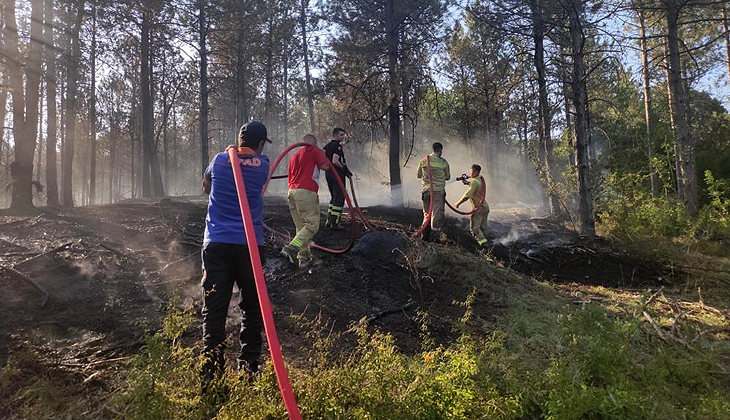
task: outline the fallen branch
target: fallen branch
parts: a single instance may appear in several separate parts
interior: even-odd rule
[[[40,253],[36,251],[26,251],[24,252],[11,252],[0,255],[3,257],[9,257],[28,256],[37,255]]]
[[[645,311],[643,311],[643,315],[644,317],[654,329],[662,340],[667,341],[668,341],[664,333],[663,332],[657,325],[651,316]]]
[[[91,362],[83,364],[84,363],[67,363],[63,362],[59,363],[60,366],[69,367],[82,367],[86,368],[102,364],[122,361],[130,359],[133,356],[123,356],[119,357]]]
[[[125,256],[125,254],[107,245],[102,242],[98,244],[100,245],[99,246],[116,254],[119,256]]]
[[[664,286],[661,286],[658,290],[649,297],[646,302],[642,305],[641,310],[644,314],[646,314],[645,310],[659,295],[664,293],[663,292]]]
[[[156,249],[161,252],[169,254],[180,255],[187,256],[190,254],[178,252],[177,251],[173,251],[163,248],[158,245],[155,245],[155,249]]]
[[[102,375],[102,371],[97,371],[89,376],[81,382],[84,384],[84,385],[96,379]]]
[[[406,310],[415,305],[415,303],[413,300],[409,300],[407,303],[397,308],[383,310],[367,317],[364,319],[364,323],[368,324],[375,320],[391,314]],[[348,329],[345,333],[355,332],[357,328],[353,326],[352,328]]]
[[[187,256],[177,260],[171,262],[165,265],[160,271],[161,272],[165,271],[169,268],[173,266],[188,260],[196,256],[201,255],[197,252],[188,255]]]
[[[719,328],[704,330],[700,331],[691,341],[691,343],[693,343],[697,341],[701,338],[706,334],[714,334],[724,332],[730,332],[730,328],[726,327],[722,327],[724,328]]]
[[[22,223],[29,220],[38,219],[46,213],[41,213],[40,215],[34,216],[29,217],[9,222],[0,225],[0,228],[6,227],[17,223]]]
[[[191,246],[199,248],[203,247],[202,246],[202,242],[198,243],[196,243],[189,241],[183,240],[179,240],[181,241],[176,241],[180,244]]]
[[[673,268],[678,268],[695,270],[699,270],[709,272],[714,272],[730,274],[730,270],[718,269],[709,268],[692,266],[674,265],[673,264]]]
[[[190,276],[168,280],[153,282],[145,283],[145,286],[158,286],[168,284],[181,283],[185,283],[194,281],[199,282],[202,274],[196,274]]]
[[[645,311],[643,311],[643,315],[654,329],[663,341],[670,342],[669,338],[671,338],[675,341],[685,346],[690,350],[695,351],[694,347],[693,347],[684,340],[676,336],[670,334],[668,335],[664,334],[657,324],[655,322],[651,316]]]
[[[44,298],[40,306],[42,309],[48,301],[50,295],[42,286],[33,279],[14,268],[5,266],[0,266],[0,268],[20,278],[25,280],[34,286],[39,291],[44,294]]]
[[[16,248],[23,248],[27,249],[28,248],[21,245],[18,245],[12,242],[2,238],[0,238],[0,243]]]
[[[76,241],[72,241],[56,247],[39,254],[14,265],[13,268],[17,269],[17,268],[35,261],[43,257],[63,250],[73,245]]]

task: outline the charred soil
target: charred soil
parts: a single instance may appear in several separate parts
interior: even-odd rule
[[[0,213],[0,283],[4,297],[0,302],[0,368],[14,355],[33,355],[19,365],[21,382],[2,383],[0,417],[10,416],[19,401],[9,398],[16,390],[41,377],[82,384],[81,392],[104,393],[105,377],[115,375],[115,366],[137,352],[145,332],[157,330],[164,316],[164,308],[175,295],[179,305],[198,308],[200,295],[200,251],[206,208],[202,198],[127,201],[119,204],[82,207],[69,210],[42,208],[35,217],[20,217]],[[422,339],[421,314],[429,314],[431,335],[438,343],[448,343],[458,336],[466,299],[472,299],[473,313],[466,327],[485,334],[491,332],[507,304],[500,290],[503,279],[495,278],[490,287],[477,289],[469,280],[491,276],[473,261],[487,262],[540,280],[631,288],[667,283],[672,278],[664,264],[631,254],[601,239],[584,239],[550,218],[529,218],[504,211],[493,211],[489,237],[491,249],[480,252],[469,235],[467,218],[448,219],[446,243],[427,243],[409,236],[421,222],[420,210],[371,207],[363,210],[378,230],[370,233],[359,224],[354,231],[357,241],[353,250],[341,256],[316,252],[316,265],[306,270],[288,266],[277,254],[282,242],[272,234],[264,251],[267,284],[285,356],[295,364],[306,352],[304,336],[287,317],[293,313],[310,319],[320,315],[333,330],[343,333],[342,351],[350,347],[358,337],[348,331],[364,317],[372,327],[393,335],[404,353],[417,353]],[[284,200],[274,197],[267,200],[265,223],[290,234],[294,227]],[[343,230],[321,229],[315,240],[326,246],[345,248],[350,239],[349,219],[345,217]],[[228,328],[232,334],[240,319],[233,295]],[[191,333],[187,339],[196,340],[200,335]]]

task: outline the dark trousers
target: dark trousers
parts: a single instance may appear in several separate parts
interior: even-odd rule
[[[226,336],[226,321],[234,283],[238,286],[240,293],[240,300],[238,304],[242,317],[240,336],[241,351],[238,357],[238,367],[247,369],[253,372],[257,372],[261,353],[263,324],[250,257],[247,245],[226,244],[213,242],[205,245],[202,251],[203,271],[202,285],[204,306],[202,312],[204,319],[203,329],[205,362],[203,368],[204,380],[209,381],[223,372],[225,364],[224,355]],[[263,257],[263,250],[260,246],[259,251]]]
[[[344,209],[345,197],[343,192],[338,183],[331,169],[326,171],[326,178],[330,194],[332,198],[329,203],[328,214],[328,225],[335,225],[339,224],[341,215]],[[337,171],[344,185],[346,179],[343,172]]]

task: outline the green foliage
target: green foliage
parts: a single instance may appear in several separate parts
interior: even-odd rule
[[[695,228],[698,232],[711,239],[730,239],[730,180],[724,179],[719,180],[715,179],[711,171],[707,170],[704,178],[707,188],[708,204],[702,208]]]
[[[343,338],[331,332],[319,317],[311,321],[301,316],[290,316],[289,321],[300,327],[311,351],[305,363],[290,367],[290,377],[304,419],[507,419],[530,418],[567,419],[682,418],[729,418],[730,406],[726,385],[712,375],[720,353],[714,348],[696,343],[697,352],[678,345],[657,340],[639,317],[627,316],[619,319],[600,307],[589,305],[580,310],[566,312],[561,305],[539,304],[546,296],[516,304],[514,309],[503,321],[505,331],[498,330],[486,337],[474,338],[465,333],[450,346],[424,345],[422,351],[410,356],[399,351],[391,335],[368,331],[364,323],[353,330],[358,339],[353,349],[343,352],[335,346]],[[229,419],[287,419],[271,363],[251,382],[229,372],[215,388],[228,390],[224,399],[199,394],[197,347],[184,346],[178,338],[195,322],[191,313],[172,308],[161,332],[149,337],[143,351],[130,366],[126,384],[114,403],[124,418]],[[467,323],[473,298],[458,304],[465,308],[465,316],[458,323]],[[422,314],[423,329],[427,328],[428,316]]]
[[[666,196],[653,197],[647,187],[648,175],[611,173],[604,177],[596,201],[596,208],[602,229],[609,234],[628,239],[639,237],[683,237],[693,240],[700,237],[715,240],[727,240],[730,236],[730,180],[716,180],[708,169],[705,173],[704,181],[707,188],[708,203],[701,209],[699,217],[694,220],[687,214],[683,203]]]
[[[716,389],[720,382],[710,374],[716,361],[714,352],[707,348],[700,352],[693,352],[676,345],[669,346],[647,342],[638,319],[610,319],[605,311],[597,307],[589,307],[561,320],[564,349],[554,358],[547,373],[550,392],[545,405],[548,419],[582,419],[593,418],[608,419],[683,418],[692,413],[691,418],[728,418],[730,414],[730,401],[727,395],[720,395]]]
[[[130,368],[122,391],[115,401],[115,405],[125,418],[134,419],[168,419],[201,418],[206,411],[206,402],[200,395],[200,380],[197,374],[200,370],[201,358],[194,355],[199,352],[198,346],[185,346],[180,338],[185,331],[192,327],[195,322],[195,317],[192,310],[181,310],[176,307],[174,299],[168,307],[167,316],[160,331],[153,335],[146,337],[141,353],[130,362]]]
[[[601,225],[608,233],[622,237],[631,238],[635,236],[648,236],[671,237],[680,236],[688,232],[691,226],[691,221],[684,208],[683,204],[675,200],[665,197],[653,197],[646,186],[649,176],[631,173],[620,175],[613,172],[604,177],[601,189],[596,198],[596,209]]]

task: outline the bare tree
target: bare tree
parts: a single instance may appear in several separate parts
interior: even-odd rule
[[[13,136],[15,144],[15,159],[11,167],[11,174],[13,181],[11,209],[20,212],[26,212],[33,209],[32,179],[33,173],[33,159],[38,129],[39,107],[39,91],[42,62],[42,47],[40,41],[42,37],[43,5],[42,0],[32,0],[31,5],[31,34],[25,66],[25,93],[23,89],[23,75],[21,71],[21,57],[19,48],[18,31],[15,9],[15,0],[5,0],[5,17],[6,53],[10,59],[6,59],[6,68],[9,74],[9,86],[13,102]]]
[[[152,95],[152,83],[151,78],[152,70],[150,52],[150,30],[153,10],[146,3],[142,19],[141,34],[140,63],[141,67],[140,76],[141,83],[142,139],[143,150],[142,187],[143,197],[153,196],[157,197],[165,195],[155,140],[153,115],[154,105]]]
[[[586,73],[584,60],[585,50],[584,52],[585,41],[584,28],[585,10],[582,0],[572,0],[566,4],[565,9],[569,17],[569,29],[571,41],[571,53],[573,61],[572,83],[573,101],[575,110],[574,127],[574,135],[577,151],[579,208],[578,212],[580,223],[580,231],[582,235],[595,235],[595,226],[593,216],[593,207],[589,171],[589,159],[588,150],[590,133],[587,126]]]
[[[74,207],[74,201],[72,183],[73,164],[75,148],[76,132],[76,124],[78,116],[78,99],[77,97],[78,87],[79,62],[81,58],[80,33],[84,12],[84,6],[85,0],[77,0],[75,17],[71,12],[69,15],[69,24],[73,18],[73,24],[69,29],[71,45],[71,53],[67,65],[66,75],[67,73],[66,114],[65,139],[62,154],[62,168],[61,205],[65,207]]]
[[[544,42],[546,31],[546,15],[543,2],[536,0],[530,0],[532,35],[534,43],[534,61],[538,85],[538,114],[539,118],[538,131],[538,139],[541,149],[542,164],[544,168],[544,175],[547,179],[547,188],[551,214],[558,214],[560,206],[559,198],[555,190],[551,186],[554,180],[555,165],[553,157],[553,142],[551,136],[551,123],[552,117],[548,97]]]
[[[96,66],[97,44],[96,36],[97,28],[97,15],[96,10],[97,4],[97,0],[92,0],[92,28],[91,51],[90,61],[91,71],[90,108],[90,158],[89,181],[89,204],[95,204],[96,193],[96,170],[97,148],[97,125],[96,104],[97,100],[96,85]]]
[[[313,98],[311,80],[307,33],[307,11],[309,0],[301,0],[300,22],[302,33],[302,39],[303,55],[305,70],[305,77],[307,101],[311,133],[316,133],[315,117],[314,112]]]
[[[646,29],[646,12],[640,7],[636,10],[639,23],[639,41],[641,54],[644,109],[646,129],[645,146],[649,163],[652,195],[659,196],[659,182],[658,175],[654,167],[653,158],[654,145],[653,138],[653,120],[652,97],[650,82],[649,53],[648,51]]]
[[[207,0],[198,0],[198,33],[199,37],[198,41],[200,78],[200,99],[199,116],[201,155],[201,176],[204,172],[208,165],[209,152],[208,131],[209,94],[208,89],[208,57],[207,38],[209,27],[207,20]]]
[[[663,0],[664,9],[667,27],[667,35],[668,65],[667,69],[668,77],[667,81],[671,104],[670,109],[675,129],[675,147],[677,163],[677,185],[679,196],[685,203],[686,209],[691,215],[696,216],[699,210],[698,203],[697,177],[695,165],[695,139],[689,121],[688,97],[682,82],[682,71],[680,57],[678,30],[678,23],[681,10],[687,3],[686,1],[670,0]]]
[[[56,103],[57,97],[56,92],[57,88],[56,59],[56,54],[54,40],[54,0],[44,0],[45,12],[44,39],[45,44],[44,49],[45,53],[46,71],[47,128],[46,153],[46,193],[48,206],[59,206],[57,171],[57,112]]]

